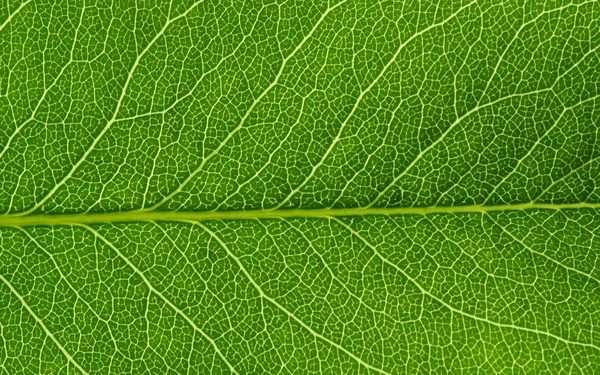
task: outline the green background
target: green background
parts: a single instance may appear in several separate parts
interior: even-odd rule
[[[596,1],[282,1],[57,1],[28,0],[24,3],[3,1],[0,10],[0,374],[27,374],[366,373],[394,374],[437,373],[599,373],[600,364],[600,3]]]

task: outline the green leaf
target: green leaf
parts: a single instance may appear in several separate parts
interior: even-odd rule
[[[363,374],[495,373],[600,374],[600,3],[596,1],[298,1],[63,1],[29,0],[0,4],[0,374],[208,374],[358,373]]]

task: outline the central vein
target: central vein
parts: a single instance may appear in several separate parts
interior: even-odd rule
[[[575,209],[600,209],[600,203],[551,204],[535,203],[527,203],[523,204],[493,205],[447,206],[417,207],[377,208],[345,208],[323,209],[290,209],[268,210],[222,211],[171,211],[141,210],[117,212],[75,214],[9,214],[0,216],[0,226],[24,226],[74,224],[107,223],[157,221],[190,221],[256,219],[279,218],[320,218],[350,216],[381,215],[423,215],[439,213],[461,213],[528,210],[541,209],[552,210]]]

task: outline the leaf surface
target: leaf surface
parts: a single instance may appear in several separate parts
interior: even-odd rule
[[[599,373],[600,361],[600,4],[596,1],[352,1],[261,1],[83,2],[30,0],[0,4],[0,251],[0,374],[60,373],[79,374],[314,373],[400,374],[459,373]]]

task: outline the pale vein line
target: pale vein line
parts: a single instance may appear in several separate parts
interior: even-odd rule
[[[518,97],[534,94],[536,92],[529,92],[524,94],[518,94],[508,97],[503,97],[479,106],[477,106],[465,113],[451,124],[445,132],[427,147],[421,151],[405,169],[389,184],[365,207],[370,208],[385,195],[385,193],[395,185],[401,178],[405,176],[414,165],[426,154],[437,145],[443,141],[449,133],[465,119],[471,115],[486,107],[494,105],[509,98]],[[547,91],[550,89],[543,89],[539,92]]]
[[[349,295],[353,297],[363,306],[374,314],[380,314],[401,325],[414,322],[414,320],[409,320],[403,321],[389,314],[385,309],[381,310],[378,310],[364,301],[362,297],[354,293],[347,284],[335,275],[332,269],[321,254],[317,251],[312,242],[306,235],[306,234],[287,220],[281,219],[282,222],[287,224],[289,228],[290,228],[302,237],[308,245],[308,246],[319,259],[328,272],[333,282],[337,282]],[[268,231],[268,227],[263,222],[259,220],[259,223]],[[300,278],[300,275],[297,275],[295,271],[291,270],[294,274]],[[279,251],[285,259],[285,255],[279,250]],[[271,238],[275,244],[274,238],[270,235]]]
[[[146,211],[100,212],[81,214],[37,214],[24,216],[19,214],[0,215],[0,227],[17,226],[48,225],[135,222],[155,221],[159,222],[191,220],[195,221],[218,220],[233,220],[279,218],[319,218],[357,216],[394,215],[419,215],[453,213],[472,213],[533,210],[571,210],[575,209],[592,210],[600,210],[600,203],[548,204],[531,202],[520,204],[493,205],[441,206],[417,207],[395,207],[387,208],[383,207],[369,208],[300,209],[278,210],[200,211]]]
[[[218,70],[225,61],[236,54],[236,53],[243,44],[247,38],[251,35],[255,28],[256,24],[260,19],[261,12],[259,13],[248,34],[244,34],[240,41],[231,53],[220,59],[220,60],[216,65],[205,72],[198,78],[190,90],[184,94],[178,97],[168,106],[161,110],[153,111],[149,112],[116,119],[115,122],[129,121],[143,118],[151,116],[161,115],[163,116],[166,114],[187,98],[191,96],[206,76]]]
[[[184,12],[177,16],[167,21],[163,27],[138,56],[129,72],[125,83],[123,87],[115,109],[111,118],[93,141],[89,147],[78,161],[73,166],[67,175],[50,190],[41,200],[28,210],[21,213],[21,215],[25,215],[34,211],[40,207],[49,199],[53,196],[55,192],[69,180],[80,166],[87,158],[110,128],[115,121],[117,117],[128,88],[135,71],[143,57],[161,36],[163,36],[167,28],[174,22],[186,16],[198,5],[205,0],[201,0],[196,2]]]
[[[0,160],[9,148],[16,137],[27,124],[34,120],[37,113],[48,93],[58,82],[68,67],[70,67],[73,62],[74,50],[78,39],[79,31],[81,27],[86,6],[84,2],[80,16],[78,26],[75,30],[75,34],[73,40],[70,53],[70,58],[68,62],[64,63],[61,69],[51,84],[44,88],[44,90],[34,109],[29,117],[19,125],[16,126],[15,130],[8,139],[4,147],[0,153]],[[46,78],[44,75],[44,85],[46,82]],[[48,40],[46,40],[46,44],[48,44]],[[43,73],[45,76],[45,68]],[[19,189],[16,187],[15,191]]]
[[[79,225],[95,235],[99,239],[107,245],[114,251],[115,251],[120,258],[142,279],[151,292],[159,297],[174,311],[178,314],[210,343],[219,356],[226,364],[232,373],[239,375],[239,374],[220,350],[213,339],[204,332],[201,328],[197,326],[193,320],[189,317],[180,309],[176,306],[152,285],[143,272],[139,269],[111,242],[94,229],[93,228],[83,224],[79,224]]]
[[[600,156],[596,156],[591,158],[586,162],[575,168],[555,181],[550,184],[546,189],[535,198],[531,201],[535,202],[539,201],[544,195],[548,193],[548,191],[562,181],[566,179],[574,173],[583,168],[587,166],[600,159]]]
[[[439,23],[433,24],[414,34],[403,42],[400,45],[393,56],[386,64],[377,76],[366,89],[359,94],[352,109],[346,117],[344,121],[341,125],[335,137],[323,155],[320,161],[313,166],[308,176],[298,185],[276,206],[271,209],[275,210],[282,207],[300,190],[305,186],[314,175],[317,170],[325,161],[332,151],[335,146],[341,139],[341,135],[349,120],[354,114],[363,98],[376,84],[394,62],[406,45],[419,36],[422,35],[432,29],[442,26],[457,16],[457,15],[477,2],[477,0],[473,0],[473,1],[462,7],[446,19]]]
[[[156,227],[163,233],[165,238],[172,244],[174,248],[178,250],[187,264],[191,267],[193,271],[203,283],[206,289],[210,294],[214,296],[217,301],[224,307],[227,303],[221,299],[217,293],[211,290],[207,281],[202,277],[201,272],[197,268],[195,263],[190,260],[185,251],[177,243],[175,239],[173,239],[166,229],[160,223],[156,222],[151,223]],[[223,308],[229,324],[229,328],[233,329],[233,325],[230,317],[227,311]],[[187,243],[193,243],[190,239]]]
[[[564,107],[557,119],[549,129],[529,148],[528,152],[521,157],[516,164],[512,171],[505,176],[494,188],[484,201],[483,204],[486,204],[489,200],[495,193],[499,187],[503,185],[519,168],[522,162],[530,156],[537,147],[541,144],[542,140],[546,138],[556,127],[562,119],[565,114],[569,111],[571,111],[575,108],[590,101],[593,101],[599,97],[599,95],[583,100],[569,107]],[[553,183],[546,189],[538,196],[542,195],[555,184]],[[575,170],[579,168],[573,169]]]
[[[378,249],[360,234],[351,227],[337,218],[331,216],[331,220],[335,221],[345,228],[364,243],[368,247],[385,263],[395,269],[420,290],[421,292],[442,305],[452,312],[469,318],[502,328],[509,328],[546,336],[570,345],[576,345],[593,348],[594,349],[600,351],[600,347],[599,347],[592,343],[585,343],[569,340],[552,333],[530,328],[497,322],[468,313],[456,308],[428,291],[422,286],[402,268],[390,261],[380,253]]]
[[[367,363],[339,344],[327,338],[315,331],[290,311],[271,297],[267,295],[249,273],[238,257],[233,253],[221,238],[208,228],[199,222],[189,222],[190,224],[199,226],[215,240],[227,253],[235,262],[246,277],[258,292],[261,297],[262,298],[270,302],[279,309],[316,337],[336,348],[349,356],[355,360],[361,365],[368,369],[375,371],[382,374],[392,375],[381,369],[375,367]]]
[[[262,9],[258,14],[256,19],[252,26],[251,30],[246,34],[244,34],[240,41],[231,53],[223,57],[216,65],[205,72],[198,78],[190,90],[184,94],[175,98],[173,103],[161,110],[153,111],[148,112],[127,117],[122,117],[115,120],[117,122],[129,121],[143,118],[151,116],[161,115],[163,116],[166,114],[187,98],[191,96],[206,76],[218,70],[225,61],[236,54],[239,49],[244,43],[247,38],[251,35],[255,28],[256,24],[260,21]]]
[[[572,65],[562,73],[558,76],[554,83],[553,82],[552,89],[559,82],[561,78],[562,78],[568,74],[574,69],[578,67],[580,63],[586,59],[587,57],[595,52],[600,48],[600,44],[599,44],[593,48],[590,49],[584,54],[582,56],[577,62]]]
[[[556,127],[562,119],[565,114],[569,109],[565,107],[554,122],[546,131],[542,136],[538,138],[525,154],[519,159],[511,171],[507,174],[504,177],[500,182],[496,184],[485,200],[482,202],[485,204],[493,197],[497,190],[499,188],[518,170],[524,160],[528,158],[538,146],[542,144],[542,142]]]
[[[444,133],[421,152],[417,156],[399,175],[378,194],[376,198],[364,208],[370,208],[384,196],[401,178],[405,176],[414,165],[426,154],[432,149],[444,140],[447,136],[456,126],[473,113],[478,111],[484,107],[490,106],[495,104],[499,101],[507,99],[505,98],[501,98],[495,101],[486,103],[480,107],[475,107],[456,120]],[[600,96],[594,96],[594,97],[586,99],[572,106],[573,107],[597,98]],[[539,91],[547,91],[551,89],[543,89]],[[524,95],[531,95],[531,93],[527,93]],[[522,96],[520,94],[515,96]]]
[[[227,195],[222,201],[214,210],[218,210],[227,203],[227,201],[240,192],[242,188],[252,182],[254,179],[259,177],[260,173],[270,165],[272,161],[273,156],[280,150],[281,150],[285,142],[286,142],[293,132],[293,130],[300,122],[301,117],[304,113],[304,107],[306,99],[312,94],[312,90],[306,97],[303,97],[301,107],[295,123],[290,126],[286,134],[282,140],[278,142],[277,147],[273,151],[269,152],[268,160],[264,163],[262,167],[257,170],[254,175],[249,178],[241,183],[239,183],[237,188],[234,192]]]
[[[551,91],[558,95],[554,92],[554,88],[559,81],[568,74],[574,69],[578,67],[580,63],[586,59],[590,55],[600,48],[600,44],[586,52],[581,58],[562,73],[558,75],[551,86],[545,89],[542,89],[531,92],[531,94],[541,93],[547,91]],[[436,203],[436,205],[443,199],[448,191],[458,185],[463,181],[463,176],[458,183],[454,184],[442,194],[441,194]],[[509,177],[507,176],[498,184],[493,189],[492,193],[488,194],[487,198],[485,199],[484,204],[490,199],[493,194],[499,187]],[[526,156],[520,159],[515,167],[508,175],[512,175],[516,170],[522,161]],[[516,96],[515,94],[514,94],[504,97],[508,99]],[[541,197],[541,194],[536,198],[532,200],[535,201]],[[534,150],[531,150],[526,154],[528,155]],[[527,95],[527,93],[522,94],[516,94],[517,95]],[[540,139],[537,140],[536,145],[539,143]],[[546,136],[548,132],[543,135]],[[571,106],[572,109],[575,106]],[[498,102],[496,100],[494,103]],[[561,117],[564,113],[560,115]]]
[[[207,162],[215,156],[235,134],[241,130],[250,114],[259,103],[278,83],[289,60],[300,50],[307,40],[311,38],[314,33],[329,13],[347,1],[348,0],[343,0],[332,7],[328,8],[321,16],[310,31],[289,55],[283,59],[281,66],[275,78],[267,88],[255,99],[242,118],[239,123],[225,138],[209,155],[204,158],[200,164],[179,186],[166,196],[159,202],[145,210],[149,211],[154,210],[161,206],[174,196],[180,192],[196,175],[202,171]]]
[[[554,12],[561,11],[568,8],[573,6],[577,8],[591,2],[597,1],[595,0],[592,1],[587,1],[579,4],[571,3],[562,6],[554,9],[548,10],[543,11],[536,16],[530,20],[521,24],[521,25],[505,48],[500,56],[488,81],[483,91],[477,104],[479,104],[486,94],[489,86],[495,77],[497,73],[498,69],[504,58],[507,52],[508,52],[519,35],[528,25],[537,21],[541,17]],[[522,10],[525,12],[525,9]]]
[[[26,0],[28,1],[23,2],[13,13],[9,15],[7,19],[0,25],[0,31],[2,31],[10,22],[27,4],[31,2],[31,0]]]
[[[386,145],[386,142],[391,132],[392,134],[392,125],[395,119],[396,119],[396,115],[401,106],[405,103],[405,99],[401,99],[396,106],[391,113],[390,119],[387,123],[385,134],[381,138],[381,144],[376,147],[373,151],[368,153],[367,158],[361,163],[362,165],[360,169],[349,179],[348,179],[344,185],[340,190],[340,192],[336,198],[328,207],[331,208],[335,207],[342,198],[346,192],[348,188],[363,171],[365,171],[370,162],[371,158],[377,155],[378,152],[383,148],[390,145]],[[419,95],[425,80],[423,80],[419,89],[416,95],[408,97],[411,98]]]
[[[56,338],[50,331],[43,322],[33,311],[24,299],[12,285],[4,276],[0,274],[0,278],[4,283],[19,300],[25,308],[42,328],[45,332],[48,337],[56,344],[59,349],[67,359],[69,363],[71,363],[79,370],[84,374],[89,375],[89,373],[82,368],[66,350],[60,343]]]
[[[50,253],[47,249],[40,244],[35,237],[22,227],[16,227],[29,238],[32,243],[49,257],[60,276],[65,282],[68,286],[76,295],[77,299],[81,300],[90,311],[95,315],[97,319],[101,321],[105,324],[110,335],[112,341],[114,345],[115,351],[123,356],[123,358],[127,358],[127,355],[123,354],[119,348],[113,334],[108,320],[102,318],[80,294],[78,290],[74,287],[64,274],[56,261],[54,255]]]
[[[595,161],[599,159],[600,159],[600,155],[595,157],[591,157],[588,161],[573,169],[571,171],[557,179],[558,180],[554,181],[546,188],[536,197],[532,199],[533,202],[537,202],[555,186],[562,181],[563,181],[572,175],[579,170],[591,164]]]
[[[422,157],[445,138],[462,120],[480,109],[496,103],[500,100],[495,100],[483,105],[478,105],[460,117],[434,142],[421,152],[417,156],[410,165],[384,189],[377,196],[367,207],[371,207],[391,188],[417,163]],[[600,46],[600,45],[591,49],[583,55],[581,59],[568,69],[557,77],[557,78],[550,88],[538,90],[541,92],[551,90],[553,90],[556,83],[573,69],[579,65],[579,63],[592,53],[596,51]],[[569,6],[574,6],[578,7],[589,2],[585,2],[581,4],[571,4],[557,9],[560,10]],[[545,13],[551,13],[549,11]]]
[[[487,271],[484,267],[480,265],[475,256],[469,253],[463,249],[459,242],[447,235],[444,231],[445,228],[441,228],[432,220],[427,216],[425,216],[425,220],[435,229],[436,233],[438,233],[447,241],[451,244],[459,249],[462,254],[463,254],[471,260],[475,266],[475,268],[479,270],[486,275],[486,278],[498,279],[502,279],[507,280],[512,283],[525,287],[531,287],[533,284],[514,279],[509,276],[504,276],[496,275]],[[459,260],[456,258],[455,262]]]
[[[4,329],[4,325],[0,323],[0,339],[1,337],[0,345],[1,349],[2,347],[3,356],[3,360],[0,364],[0,368],[2,368],[6,374],[10,374],[6,368],[5,365],[6,360],[9,358],[8,351],[8,341],[5,337]]]
[[[515,241],[524,247],[528,250],[533,254],[539,255],[545,258],[558,266],[581,275],[587,278],[596,282],[600,287],[600,279],[593,276],[575,268],[566,265],[542,252],[537,251],[529,246],[522,240],[517,237],[505,227],[502,225],[488,213],[484,213],[492,222]]]

